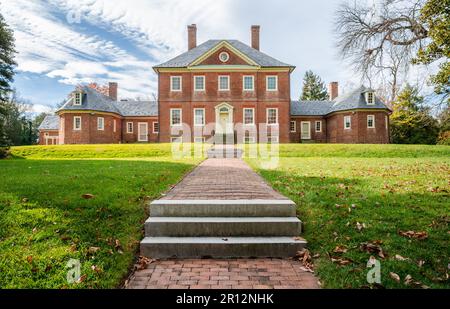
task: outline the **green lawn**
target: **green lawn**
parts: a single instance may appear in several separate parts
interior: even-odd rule
[[[304,236],[308,241],[316,272],[325,288],[358,288],[366,286],[367,262],[371,254],[381,261],[382,286],[389,288],[405,288],[420,285],[412,283],[405,285],[404,280],[408,274],[412,280],[433,288],[450,288],[449,282],[446,278],[450,261],[449,231],[450,213],[450,146],[351,145],[298,145],[280,145],[280,163],[278,168],[273,170],[260,169],[257,159],[248,160],[251,165],[278,190],[296,202],[298,206],[298,215],[304,224]],[[360,247],[363,242],[379,245],[386,257],[382,258],[375,251],[370,253]],[[399,235],[399,231],[427,232],[428,238],[421,240]],[[390,272],[398,274],[401,279],[399,283],[390,276]],[[339,260],[349,260],[351,264],[339,266]],[[337,246],[347,251],[343,253],[334,252]],[[406,259],[402,261],[396,254]]]
[[[158,198],[196,165],[201,160],[189,158],[176,160],[171,157],[169,145],[103,145],[99,146],[19,147],[11,149],[15,159],[0,161],[0,288],[114,288],[120,285],[134,264],[139,242],[143,236],[143,224],[149,214],[145,202]],[[66,283],[67,263],[70,259],[79,259],[81,263],[82,282],[74,286]],[[93,194],[93,199],[83,198],[84,194]]]

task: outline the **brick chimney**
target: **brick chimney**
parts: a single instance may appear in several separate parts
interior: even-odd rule
[[[109,85],[109,96],[112,100],[117,101],[118,97],[118,83],[114,82],[110,82]]]
[[[329,92],[330,100],[334,100],[339,95],[338,88],[338,82],[331,82],[329,85]]]
[[[257,49],[255,50],[260,50],[260,26],[258,25],[252,25],[251,30],[251,44],[252,48]]]
[[[191,24],[193,25],[188,25],[188,50],[190,50],[196,47],[197,47],[197,28],[196,24]]]

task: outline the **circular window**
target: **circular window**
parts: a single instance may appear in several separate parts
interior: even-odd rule
[[[221,62],[227,62],[229,59],[229,54],[226,52],[222,52],[219,54],[219,58]]]

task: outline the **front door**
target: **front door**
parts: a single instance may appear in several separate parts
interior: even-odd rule
[[[301,122],[301,139],[303,140],[307,140],[311,139],[311,133],[310,122]]]
[[[148,142],[148,123],[139,123],[138,126],[138,141],[141,142]]]
[[[233,109],[228,106],[220,106],[216,111],[216,132],[220,134],[229,134],[233,133],[233,124],[232,117]]]

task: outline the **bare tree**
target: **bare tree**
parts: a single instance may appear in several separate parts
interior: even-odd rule
[[[389,99],[393,100],[398,92],[401,76],[407,74],[411,61],[428,36],[428,31],[420,21],[420,11],[426,0],[382,0],[371,6],[365,5],[357,2],[353,4],[345,3],[338,9],[335,24],[338,37],[337,45],[341,56],[350,62],[353,68],[372,84],[374,78],[380,78],[383,82],[388,76],[388,83],[386,87],[390,89]]]

